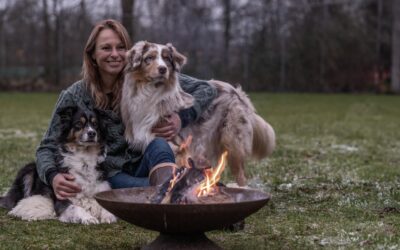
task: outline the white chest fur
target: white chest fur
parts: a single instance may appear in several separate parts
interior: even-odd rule
[[[77,147],[73,148],[70,148],[70,152],[61,154],[64,156],[62,167],[69,168],[69,173],[73,175],[75,178],[74,182],[82,188],[82,192],[78,193],[75,199],[89,198],[93,198],[94,194],[98,192],[110,189],[109,183],[101,179],[102,173],[98,171],[97,167],[104,159],[104,155],[101,154],[100,148],[96,147],[91,148],[85,147]]]
[[[166,116],[172,113],[191,106],[193,102],[193,98],[182,90],[178,82],[171,86],[158,86],[151,83],[140,86],[135,86],[135,82],[126,77],[123,88],[123,93],[121,103],[121,113],[126,129],[125,135],[127,140],[134,149],[144,151],[148,144],[155,138],[151,131],[154,126],[159,122],[161,118]]]

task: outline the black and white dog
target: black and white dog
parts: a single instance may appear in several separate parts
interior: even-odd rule
[[[89,224],[111,223],[116,221],[116,217],[100,206],[94,198],[94,195],[99,192],[111,189],[107,181],[104,180],[104,174],[100,169],[99,164],[104,161],[105,153],[104,147],[102,143],[101,130],[98,122],[97,115],[93,112],[84,111],[78,108],[67,108],[59,113],[61,119],[62,129],[62,133],[59,139],[59,143],[57,165],[58,170],[62,172],[67,172],[71,174],[75,177],[75,182],[83,189],[76,197],[65,200],[58,200],[56,197],[52,188],[41,181],[37,173],[36,167],[36,163],[31,163],[23,167],[18,173],[11,187],[5,196],[0,198],[0,207],[10,210],[8,214],[26,220],[36,220],[53,219],[58,218],[61,222]]]

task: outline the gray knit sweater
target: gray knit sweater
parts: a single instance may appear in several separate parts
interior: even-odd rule
[[[86,90],[84,82],[81,80],[72,85],[61,93],[54,109],[49,125],[48,129],[44,135],[37,149],[36,154],[37,169],[40,179],[46,183],[51,185],[52,180],[58,171],[56,163],[59,147],[59,141],[61,134],[61,121],[60,112],[69,107],[78,107],[84,110],[95,110],[94,101],[88,91]],[[105,141],[107,153],[105,161],[102,166],[105,170],[108,178],[125,169],[131,171],[142,156],[141,153],[131,150],[124,137],[124,127],[120,115],[110,110],[102,110],[99,112],[101,121],[106,129]],[[192,95],[195,99],[194,105],[190,108],[182,111],[179,114],[182,121],[183,128],[189,123],[196,121],[211,102],[216,97],[217,93],[216,89],[209,85],[206,81],[200,80],[181,74],[179,77],[179,81],[183,90]]]

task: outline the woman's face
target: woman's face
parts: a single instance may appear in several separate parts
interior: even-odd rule
[[[92,56],[96,62],[102,78],[107,77],[116,77],[121,72],[125,65],[125,56],[126,50],[125,46],[122,42],[118,35],[113,30],[109,29],[103,29],[98,35],[96,40],[96,44],[95,49]]]

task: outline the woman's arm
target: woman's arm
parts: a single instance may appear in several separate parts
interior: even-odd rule
[[[185,127],[189,124],[197,120],[210,104],[217,95],[217,90],[206,81],[197,79],[180,73],[179,77],[179,81],[181,86],[184,91],[190,94],[194,97],[194,102],[192,107],[182,110],[180,110],[178,114],[172,114],[164,120],[156,125],[152,130],[155,135],[170,140],[176,136],[180,129]]]
[[[217,90],[206,81],[197,79],[180,73],[179,77],[179,81],[183,90],[193,96],[195,100],[193,106],[190,108],[179,111],[179,116],[181,120],[181,124],[182,128],[193,122],[197,120],[210,104],[217,95]]]
[[[56,160],[58,152],[58,147],[59,145],[58,140],[60,137],[62,132],[61,111],[68,107],[76,106],[70,94],[65,91],[63,91],[60,95],[58,100],[55,106],[48,128],[41,141],[36,151],[36,157],[37,171],[40,179],[48,185],[52,185],[52,181],[54,177],[58,172],[56,164]]]
[[[192,107],[179,111],[179,114],[171,114],[171,116],[166,118],[163,122],[157,124],[152,130],[155,135],[170,140],[176,136],[180,129],[185,127],[189,124],[196,121],[207,108],[213,100],[217,95],[217,90],[206,81],[197,79],[180,73],[179,77],[179,81],[181,86],[184,91],[190,94],[194,97],[194,102]]]

